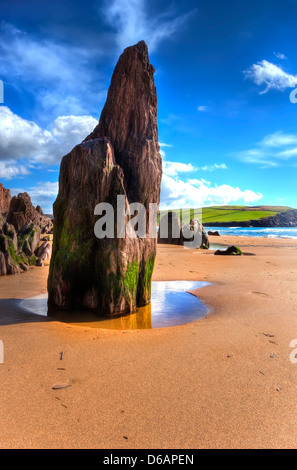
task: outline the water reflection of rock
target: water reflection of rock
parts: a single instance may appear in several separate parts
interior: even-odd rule
[[[137,312],[124,316],[114,318],[100,322],[100,327],[103,328],[105,327],[102,325],[106,323],[106,327],[110,329],[135,330],[134,329],[152,329],[152,321],[151,302],[145,306],[138,309]]]
[[[59,310],[55,316],[55,320],[65,322],[69,324],[86,327],[97,328],[127,330],[159,328],[177,326],[189,323],[203,317],[207,312],[207,307],[196,296],[188,294],[196,289],[209,285],[207,282],[189,281],[160,281],[152,283],[152,291],[151,302],[132,313],[124,316],[99,317],[89,312],[72,311],[70,315]],[[22,306],[28,313],[28,310],[39,315],[47,316],[47,293],[27,300],[23,301]]]

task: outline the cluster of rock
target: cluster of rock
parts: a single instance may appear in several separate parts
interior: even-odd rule
[[[53,223],[50,218],[44,215],[42,210],[40,206],[34,207],[31,201],[29,194],[25,192],[26,193],[21,193],[11,199],[9,210],[7,217],[7,222],[13,225],[17,231],[17,232],[21,230],[24,225],[29,221],[40,228],[42,234],[45,233],[51,233],[53,229]]]
[[[62,159],[59,180],[59,193],[54,206],[55,225],[53,247],[48,284],[49,310],[53,316],[58,309],[92,310],[99,315],[107,315],[128,313],[145,304],[150,300],[151,290],[151,278],[154,265],[156,249],[156,239],[149,237],[149,203],[159,204],[162,172],[162,162],[159,150],[157,120],[157,99],[154,81],[154,68],[150,63],[146,44],[142,41],[124,50],[115,68],[111,81],[106,103],[102,111],[99,123],[91,134]],[[123,238],[117,237],[117,230],[121,226],[117,211],[117,196],[122,196],[126,210],[132,202],[142,203],[146,210],[147,224],[147,238],[129,238],[125,232]],[[97,238],[94,233],[94,227],[99,217],[93,214],[96,206],[103,202],[111,204],[115,211],[114,230],[114,238]],[[125,224],[132,217],[124,213]]]
[[[173,211],[161,216],[158,234],[158,244],[166,244],[183,246],[187,243],[194,243],[193,248],[202,248],[207,249],[210,247],[208,236],[201,222],[196,219],[191,219],[189,224],[181,224],[180,217]],[[196,239],[199,244],[194,244]]]
[[[10,192],[0,182],[0,275],[10,275],[19,273],[28,270],[31,265],[42,265],[43,259],[43,250],[38,254],[42,247],[40,244],[40,236],[42,232],[52,231],[53,226],[52,221],[43,215],[41,208],[35,209],[28,194],[22,193],[11,199]]]

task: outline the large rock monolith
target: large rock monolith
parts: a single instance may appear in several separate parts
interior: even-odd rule
[[[59,182],[59,193],[54,206],[55,223],[53,248],[48,285],[49,301],[49,312],[53,315],[58,309],[93,310],[99,315],[107,315],[128,313],[150,301],[151,281],[156,249],[156,239],[148,237],[149,203],[159,204],[162,163],[159,150],[157,120],[157,100],[154,79],[154,68],[150,63],[146,44],[142,41],[134,46],[128,47],[121,56],[115,68],[108,93],[107,100],[102,112],[99,123],[91,134],[64,157],[61,163]],[[134,202],[142,203],[146,210],[146,238],[129,238],[126,232],[123,238],[117,238],[117,229],[120,224],[120,219],[117,213],[117,196],[122,196],[125,207]],[[99,215],[93,215],[96,205],[103,202],[111,204],[115,211],[114,238],[97,238],[94,233],[94,227]],[[125,215],[126,223],[131,216]]]

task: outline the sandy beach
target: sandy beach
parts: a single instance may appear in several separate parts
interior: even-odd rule
[[[0,327],[0,337],[5,347],[5,363],[0,365],[0,384],[1,448],[230,448],[297,448],[296,432],[297,410],[296,400],[297,378],[297,364],[290,363],[290,342],[297,337],[297,241],[290,239],[211,237],[211,242],[241,246],[246,257],[213,256],[213,252],[187,250],[181,247],[159,245],[153,280],[184,280],[207,281],[212,284],[197,291],[197,295],[209,308],[208,316],[184,326],[163,329],[118,331],[75,326],[55,321],[33,321],[31,315],[23,322],[16,320]],[[42,268],[34,267],[28,273],[0,278],[0,321],[9,318],[9,299],[22,299],[46,292],[47,266]],[[67,389],[53,390],[53,385],[71,385]]]

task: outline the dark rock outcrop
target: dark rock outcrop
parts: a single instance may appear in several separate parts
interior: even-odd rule
[[[126,233],[122,239],[117,236],[117,230],[120,226],[120,216],[116,213],[117,196],[122,196],[125,208],[131,203],[138,202],[145,206],[147,223],[149,215],[149,203],[159,204],[162,171],[158,140],[157,117],[157,100],[154,82],[154,69],[149,61],[147,46],[143,41],[124,50],[114,70],[106,102],[97,127],[81,144],[76,146],[61,162],[58,197],[54,205],[54,238],[48,285],[50,313],[55,314],[55,309],[90,309],[101,315],[128,313],[150,301],[151,281],[156,249],[156,239],[148,238],[148,222],[146,229],[146,238],[129,238]],[[99,217],[94,215],[95,206],[102,202],[109,202],[115,210],[115,238],[95,238],[94,226]],[[124,215],[124,219],[127,223],[131,216]]]
[[[193,248],[208,248],[210,247],[208,236],[201,222],[196,219],[191,219],[190,223],[181,226],[180,217],[173,211],[171,211],[164,215],[160,218],[160,224],[158,234],[158,244],[169,244],[182,246],[191,242],[193,243]]]
[[[208,235],[211,236],[218,236],[219,238],[220,234],[218,231],[208,231]]]
[[[240,248],[236,246],[233,246],[229,247],[225,250],[218,250],[213,254],[215,255],[232,256],[239,256],[243,255],[243,254]]]
[[[18,232],[28,223],[33,223],[41,228],[41,233],[48,233],[52,230],[53,224],[51,220],[43,214],[40,206],[37,206],[38,210],[33,206],[29,195],[27,192],[18,194],[18,196],[14,196],[11,200],[9,211],[7,218],[7,222],[13,225]]]
[[[7,214],[9,211],[10,204],[11,200],[11,197],[10,190],[5,188],[1,182],[0,185],[0,217],[6,218]]]

